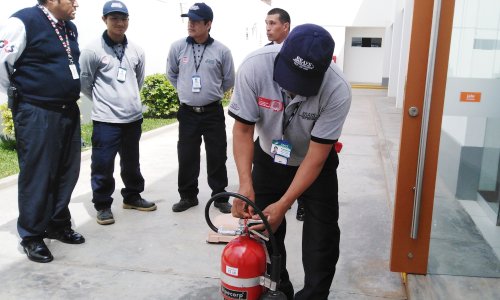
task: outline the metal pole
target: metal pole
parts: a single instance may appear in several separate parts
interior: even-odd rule
[[[423,175],[425,164],[426,145],[427,141],[430,108],[432,93],[432,87],[434,75],[436,53],[441,7],[441,0],[434,0],[434,6],[431,37],[429,49],[429,55],[426,79],[426,83],[424,101],[424,106],[422,114],[422,123],[421,130],[419,151],[416,182],[415,187],[413,213],[411,231],[411,238],[416,240],[418,235],[419,224],[421,204],[421,197],[422,191]]]

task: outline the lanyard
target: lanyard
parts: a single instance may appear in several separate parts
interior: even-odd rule
[[[44,13],[50,22],[63,46],[65,49],[67,53],[70,65],[74,65],[73,57],[71,51],[68,35],[66,31],[64,25],[64,29],[65,39],[64,39],[56,25],[56,24],[50,15],[48,10],[43,6],[42,5],[38,5],[38,6]]]
[[[121,44],[122,46],[122,52],[120,53],[119,54],[115,47],[119,44],[112,46],[113,51],[117,57],[120,63],[120,67],[121,67],[123,58],[125,55],[126,45]]]
[[[298,102],[300,103],[297,103],[292,113],[288,119],[287,119],[285,124],[285,115],[286,107],[288,106],[284,106],[283,113],[283,125],[282,138],[284,138],[285,132],[287,128],[288,127],[295,116],[302,102]],[[286,100],[285,102],[287,95],[283,92],[282,93],[283,99],[285,104]]]
[[[206,43],[205,43],[203,51],[201,55],[199,63],[197,63],[196,55],[195,52],[194,43],[192,43],[192,50],[194,59],[195,67],[196,74],[197,73],[203,59],[203,56],[208,44]]]

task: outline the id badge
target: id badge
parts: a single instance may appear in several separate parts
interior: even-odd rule
[[[126,78],[126,76],[127,70],[121,67],[119,67],[117,76],[117,80],[121,82],[125,82]]]
[[[197,93],[201,91],[201,77],[198,75],[193,75],[192,78],[192,92],[193,92]]]
[[[75,64],[70,64],[69,66],[73,79],[79,79],[79,76],[78,71]]]
[[[273,156],[274,162],[280,164],[287,165],[289,157],[291,156],[292,146],[288,141],[284,140],[273,140],[271,147],[271,153]]]

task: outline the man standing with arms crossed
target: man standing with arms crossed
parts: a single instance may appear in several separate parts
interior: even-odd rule
[[[125,33],[128,29],[129,19],[129,13],[125,4],[120,1],[109,1],[104,4],[102,19],[107,28],[101,37],[84,49],[80,58],[82,91],[87,97],[93,101],[92,118],[93,122],[92,145],[91,184],[93,192],[93,200],[94,206],[97,211],[97,224],[108,225],[115,222],[111,207],[113,201],[112,196],[115,188],[114,171],[114,162],[117,152],[120,156],[121,176],[125,186],[121,191],[123,198],[123,208],[144,211],[152,211],[157,209],[155,204],[142,198],[140,193],[144,191],[145,182],[140,170],[139,143],[142,131],[141,125],[143,121],[141,100],[139,92],[144,82],[145,62],[145,54],[141,48],[127,40]]]
[[[334,49],[334,42],[330,34],[320,26],[307,24],[295,27],[282,46],[263,47],[247,56],[239,68],[229,112],[236,120],[233,130],[233,149],[240,182],[239,193],[255,201],[256,205],[262,209],[274,232],[282,259],[280,290],[284,292],[288,299],[294,299],[294,291],[286,267],[286,251],[284,242],[286,231],[285,213],[299,196],[303,199],[305,211],[302,239],[302,258],[305,275],[304,286],[295,296],[296,300],[309,299],[326,300],[328,296],[339,254],[340,231],[338,225],[338,184],[336,171],[339,160],[333,146],[339,137],[351,103],[351,88],[341,71],[331,62]],[[243,218],[256,218],[252,208],[247,208],[242,200],[233,199],[233,216]],[[254,143],[254,128],[257,128],[258,138]],[[263,225],[256,225],[254,229],[263,229]]]
[[[169,53],[167,65],[167,75],[169,80],[177,90],[180,102],[180,106],[177,116],[179,123],[178,160],[179,164],[178,189],[181,198],[179,202],[174,204],[172,208],[173,212],[182,212],[198,204],[198,178],[200,170],[200,147],[203,136],[207,159],[208,184],[212,191],[212,196],[225,190],[228,184],[226,164],[227,156],[227,143],[224,112],[221,101],[225,92],[234,85],[234,64],[230,50],[221,43],[213,39],[209,34],[213,19],[212,9],[204,3],[195,3],[189,10],[187,14],[182,14],[181,17],[189,17],[188,30],[189,36],[173,43]],[[231,213],[231,207],[227,199],[218,199],[213,205],[223,213]]]
[[[55,239],[67,244],[80,244],[85,242],[85,238],[71,228],[71,215],[68,207],[72,193],[79,176],[81,153],[80,112],[76,102],[79,98],[80,88],[78,59],[80,55],[77,28],[70,20],[74,20],[78,2],[74,0],[38,0],[38,5],[18,11],[7,22],[6,26],[0,30],[0,39],[5,46],[0,51],[0,85],[2,89],[9,89],[10,101],[13,115],[20,172],[18,180],[18,195],[19,215],[17,226],[23,249],[29,259],[36,262],[44,263],[52,261],[53,257],[43,240],[44,237]]]

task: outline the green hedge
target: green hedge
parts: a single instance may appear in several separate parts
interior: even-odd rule
[[[148,108],[144,113],[144,117],[155,118],[168,118],[175,115],[179,107],[179,103],[178,96],[175,89],[166,78],[165,74],[154,74],[146,77],[141,93],[141,97],[142,103]]]

